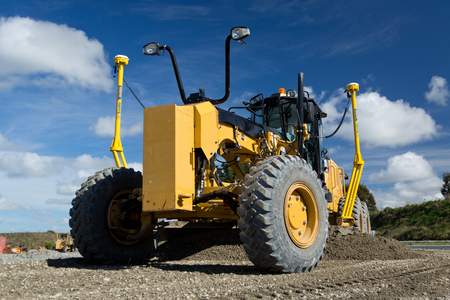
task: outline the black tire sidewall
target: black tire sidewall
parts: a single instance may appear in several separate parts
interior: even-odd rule
[[[286,259],[293,267],[297,266],[300,262],[309,261],[308,265],[313,265],[318,261],[327,239],[328,215],[326,203],[322,188],[319,184],[317,178],[312,176],[312,172],[297,163],[286,166],[286,170],[281,178],[278,179],[278,186],[273,189],[273,223],[275,227],[275,232],[281,233],[277,239],[277,244],[284,249],[283,254],[286,255]],[[294,244],[289,235],[286,226],[284,218],[284,203],[286,194],[291,185],[298,182],[304,183],[312,192],[317,206],[319,220],[317,237],[312,245],[306,248],[300,248]]]
[[[131,190],[142,187],[142,177],[141,173],[130,169],[121,168],[103,172],[101,178],[90,184],[79,193],[77,197],[79,202],[77,209],[79,210],[79,219],[74,221],[79,223],[79,227],[74,236],[75,243],[84,257],[99,260],[123,262],[135,262],[143,260],[150,255],[153,249],[153,238],[143,239],[132,245],[124,245],[115,240],[109,231],[107,215],[109,206],[111,201],[116,194],[125,190]]]
[[[298,156],[284,155],[270,157],[257,163],[246,176],[243,185],[243,190],[240,198],[239,219],[240,237],[249,259],[259,268],[274,272],[303,272],[312,270],[318,263],[323,255],[328,235],[328,213],[327,204],[322,187],[322,183],[309,164]],[[310,190],[317,206],[319,227],[316,238],[308,248],[300,248],[291,240],[285,224],[284,207],[285,196],[293,183],[304,183]]]

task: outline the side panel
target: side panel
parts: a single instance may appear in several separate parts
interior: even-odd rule
[[[327,160],[327,170],[325,173],[325,182],[328,189],[332,195],[332,201],[328,205],[328,209],[333,212],[338,212],[338,207],[340,199],[344,198],[344,173],[343,169],[338,166],[333,160]]]
[[[177,106],[174,104],[168,105],[146,108],[144,112],[144,144],[143,175],[143,211],[149,212],[154,211],[192,210],[192,202],[195,190],[195,175],[194,170],[195,166],[193,154],[194,142],[194,111],[193,106]]]
[[[214,105],[209,102],[204,102],[194,105],[195,127],[195,148],[201,148],[208,159],[217,151],[218,145],[218,126],[219,128],[218,112]]]

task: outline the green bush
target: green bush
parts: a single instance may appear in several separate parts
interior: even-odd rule
[[[51,241],[46,241],[44,246],[46,249],[53,250],[55,249],[55,242]]]
[[[372,216],[372,227],[381,234],[401,240],[450,240],[450,201],[446,200],[435,200],[426,202],[419,204],[412,204],[397,208],[386,208]]]

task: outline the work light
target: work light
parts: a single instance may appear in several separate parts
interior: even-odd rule
[[[156,55],[160,55],[160,54],[162,47],[159,43],[155,42],[153,42],[146,44],[143,48],[143,52],[145,55],[149,55],[153,56]]]
[[[250,36],[250,29],[247,27],[233,27],[231,30],[231,38],[234,40],[242,40]]]

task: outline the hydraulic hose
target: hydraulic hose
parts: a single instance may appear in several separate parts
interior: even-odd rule
[[[324,137],[324,138],[328,138],[332,137],[338,132],[342,125],[348,110],[349,105],[350,101],[348,99],[347,105],[345,109],[341,119],[336,129],[330,134]]]

